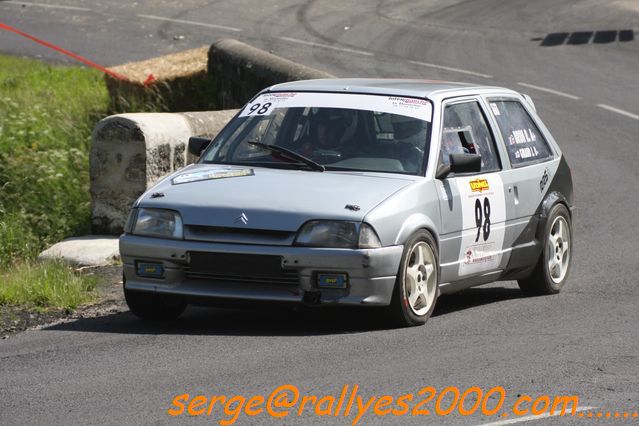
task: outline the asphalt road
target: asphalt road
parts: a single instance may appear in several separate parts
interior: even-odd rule
[[[638,271],[639,95],[639,40],[621,41],[639,20],[639,4],[634,0],[537,0],[343,1],[241,0],[171,2],[143,0],[135,2],[59,0],[53,3],[0,2],[0,21],[56,43],[108,66],[202,45],[224,37],[237,38],[280,55],[341,76],[417,77],[502,85],[528,92],[570,161],[576,190],[574,261],[571,278],[560,296],[523,298],[513,282],[501,283],[442,298],[426,327],[387,330],[376,311],[330,311],[310,312],[189,309],[182,320],[171,326],[148,325],[125,313],[26,332],[0,342],[0,424],[171,423],[166,413],[175,395],[264,395],[285,382],[297,385],[302,393],[338,396],[344,384],[357,384],[363,396],[412,394],[424,387],[503,387],[507,392],[505,408],[521,394],[579,395],[581,405],[612,412],[639,412],[639,300]],[[369,412],[360,420],[364,424],[478,424],[521,419],[495,417],[377,417]],[[308,414],[273,420],[264,414],[254,417],[241,416],[238,424],[349,424],[354,417],[322,418]],[[62,61],[59,55],[5,32],[0,35],[0,51]],[[532,420],[532,424],[586,424],[593,420],[557,417]],[[216,410],[211,418],[179,418],[178,422],[213,423],[227,415]],[[597,420],[613,424],[636,424],[637,419]]]

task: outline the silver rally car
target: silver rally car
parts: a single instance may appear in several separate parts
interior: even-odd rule
[[[504,88],[415,80],[369,79],[331,79],[285,83],[266,88],[242,108],[214,140],[191,138],[188,150],[200,158],[198,162],[168,176],[142,195],[134,205],[119,246],[124,265],[124,292],[131,311],[142,318],[167,319],[179,316],[189,303],[206,304],[233,301],[255,301],[376,306],[385,306],[400,325],[418,325],[428,321],[439,295],[499,280],[516,280],[526,294],[551,294],[559,292],[567,279],[571,263],[573,191],[571,172],[559,147],[537,115],[530,97]]]

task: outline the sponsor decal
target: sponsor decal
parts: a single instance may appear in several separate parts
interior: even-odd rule
[[[253,169],[225,169],[219,170],[208,170],[185,173],[178,176],[172,179],[172,184],[175,185],[188,183],[207,180],[219,179],[254,175]]]
[[[549,179],[549,174],[547,169],[545,169],[542,177],[539,184],[540,188],[540,190],[542,193]]]
[[[482,264],[494,261],[496,259],[495,252],[494,243],[481,243],[479,244],[475,244],[466,248],[465,252],[464,265]]]
[[[425,99],[393,96],[333,93],[287,92],[285,93],[266,93],[259,96],[247,104],[240,113],[240,117],[255,116],[269,116],[276,110],[282,108],[296,108],[300,107],[323,108],[339,108],[382,112],[406,116],[430,122],[432,118],[432,104]]]
[[[400,97],[389,97],[389,101],[393,102],[397,102],[405,104],[420,105],[429,105],[429,102],[423,99],[412,98]]]
[[[479,178],[472,181],[470,181],[469,184],[472,192],[480,192],[480,193],[486,190],[489,190],[489,184],[487,180],[488,179],[479,179]]]

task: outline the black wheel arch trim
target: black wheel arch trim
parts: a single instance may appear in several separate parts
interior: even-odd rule
[[[569,212],[572,222],[574,211],[574,194],[571,170],[562,154],[557,170],[548,186],[546,194],[522,232],[515,240],[512,245],[513,249],[508,263],[500,279],[505,280],[527,278],[541,255],[543,247],[542,242],[549,214],[553,207],[559,203],[564,204]],[[536,260],[531,264],[530,258]]]

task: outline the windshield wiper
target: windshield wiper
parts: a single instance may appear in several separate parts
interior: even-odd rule
[[[293,151],[279,146],[266,144],[261,142],[253,141],[246,142],[251,145],[256,146],[280,154],[285,157],[291,160],[302,162],[310,168],[315,171],[319,171],[323,172],[327,169],[324,166],[312,160],[311,159]]]

